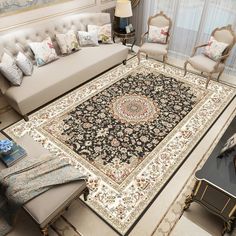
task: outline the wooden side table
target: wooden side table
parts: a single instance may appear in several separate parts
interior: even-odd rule
[[[222,218],[224,222],[224,226],[222,232],[223,236],[226,232],[231,233],[233,224],[236,218],[236,172],[234,168],[234,156],[236,155],[236,151],[233,152],[226,156],[221,159],[216,157],[219,155],[222,145],[220,142],[214,150],[204,165],[200,170],[195,173],[196,183],[192,191],[191,195],[186,198],[184,210],[188,209],[191,203],[194,201],[200,204],[206,208],[206,209]]]
[[[119,37],[123,45],[127,45],[127,41],[130,40],[132,40],[131,49],[131,51],[133,51],[133,47],[136,41],[135,32],[135,30],[129,33],[122,32],[114,30],[113,33],[113,41],[115,44],[115,40],[116,36],[118,39]]]

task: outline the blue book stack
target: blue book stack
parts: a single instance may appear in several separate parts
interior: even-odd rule
[[[21,146],[14,143],[12,150],[12,152],[10,154],[6,155],[4,155],[0,158],[4,164],[8,167],[12,166],[13,165],[27,155],[26,151]]]

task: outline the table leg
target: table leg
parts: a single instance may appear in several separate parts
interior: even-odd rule
[[[122,43],[125,47],[126,45],[126,39],[122,39]]]
[[[229,233],[232,231],[232,226],[234,222],[234,221],[236,218],[236,217],[232,217],[226,222],[224,222],[223,231],[222,229],[222,234],[223,236],[226,232]]]
[[[133,47],[136,41],[136,38],[135,38],[131,46],[131,51],[134,52],[133,49]]]
[[[183,211],[187,210],[190,206],[190,205],[193,201],[193,193],[192,193],[188,196],[187,197],[185,201],[185,207],[184,205]]]

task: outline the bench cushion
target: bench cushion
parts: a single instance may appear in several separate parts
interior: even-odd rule
[[[72,200],[81,195],[81,194],[86,187],[86,183],[83,179],[82,181],[79,181],[73,182],[53,188],[38,196],[30,201],[24,205],[24,209],[28,212],[35,221],[42,228],[46,226],[56,217],[70,204]]]

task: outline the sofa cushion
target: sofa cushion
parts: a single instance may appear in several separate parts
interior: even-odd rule
[[[87,28],[88,28],[88,32],[96,30],[98,35],[98,41],[102,43],[112,43],[112,39],[111,37],[112,33],[112,29],[111,24],[106,24],[102,26],[94,25],[88,25]]]
[[[80,46],[98,46],[98,37],[97,30],[94,30],[89,32],[83,31],[78,31],[78,35]]]
[[[21,85],[23,77],[23,74],[19,67],[16,65],[15,61],[12,57],[5,53],[4,53],[1,60],[0,67],[0,71],[8,81],[10,81],[12,85],[18,86]]]
[[[13,108],[22,114],[27,114],[30,110],[34,110],[35,107],[38,107],[55,98],[69,90],[94,77],[109,68],[119,63],[127,57],[128,52],[128,48],[122,45],[116,44],[108,44],[97,47],[86,47],[79,51],[65,57],[62,57],[58,60],[43,67],[35,68],[34,73],[30,76],[24,79],[20,88],[14,87],[9,88],[6,92],[5,95],[8,101]]]
[[[78,51],[80,47],[75,33],[72,29],[65,34],[56,34],[56,39],[58,44],[60,48],[61,53],[64,54],[69,54],[73,52]]]
[[[58,57],[54,48],[52,41],[50,37],[47,37],[46,39],[41,42],[30,42],[29,45],[33,52],[37,63],[37,66],[42,66],[57,59],[58,59]]]
[[[24,74],[25,75],[30,76],[28,75],[32,75],[34,67],[32,61],[28,58],[21,52],[20,51],[17,55],[16,59],[16,63],[17,65],[21,70]]]

